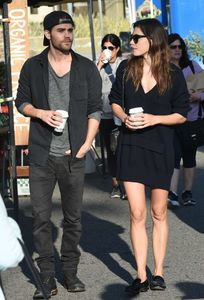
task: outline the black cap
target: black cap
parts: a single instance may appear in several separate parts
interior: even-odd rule
[[[74,22],[71,16],[67,13],[63,11],[54,11],[45,16],[43,23],[44,30],[51,30],[52,28],[53,27],[60,24],[71,24],[74,28],[75,26]],[[48,46],[49,45],[49,41],[44,35],[44,39],[43,44],[44,46]]]

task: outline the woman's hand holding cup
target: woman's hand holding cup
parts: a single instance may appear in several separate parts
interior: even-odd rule
[[[104,65],[104,64],[108,63],[111,58],[112,53],[111,50],[107,49],[104,49],[101,53],[99,57],[99,59],[97,65],[98,69],[100,70]]]
[[[132,130],[136,130],[140,128],[139,127],[143,125],[143,108],[141,107],[135,107],[137,108],[133,108],[129,110],[129,117],[127,119],[126,123],[126,127],[127,127]]]

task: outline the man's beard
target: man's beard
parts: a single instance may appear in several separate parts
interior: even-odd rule
[[[52,43],[53,48],[57,50],[66,55],[69,55],[71,49],[72,43],[73,42],[70,42],[70,46],[69,49],[67,49]]]

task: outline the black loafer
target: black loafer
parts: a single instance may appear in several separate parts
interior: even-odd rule
[[[54,276],[46,274],[41,273],[40,275],[43,285],[45,291],[48,298],[52,298],[51,297],[56,295],[58,291],[57,288],[56,282]],[[33,296],[33,299],[44,299],[42,292],[37,288]]]
[[[166,285],[163,277],[159,276],[153,276],[151,282],[150,281],[150,286],[151,290],[164,290],[166,289]]]
[[[65,276],[64,285],[64,286],[67,290],[69,292],[74,292],[72,293],[79,292],[84,292],[85,290],[85,286],[83,282],[75,275],[76,276],[69,277]]]
[[[141,282],[141,279],[137,278],[132,282],[132,284],[127,287],[126,286],[125,292],[129,294],[130,295],[136,295],[140,293],[141,292],[146,292],[149,288],[149,284],[148,280],[146,280],[143,282]]]

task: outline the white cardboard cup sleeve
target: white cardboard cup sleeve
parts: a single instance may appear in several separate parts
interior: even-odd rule
[[[129,109],[129,115],[133,116],[139,114],[139,113],[143,113],[143,111],[144,111],[142,107],[137,107]]]
[[[55,111],[60,113],[63,120],[63,122],[54,129],[54,131],[59,132],[63,132],[68,116],[68,112],[64,110],[57,110]]]

